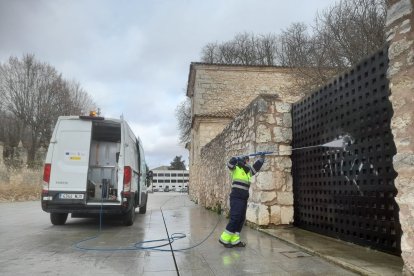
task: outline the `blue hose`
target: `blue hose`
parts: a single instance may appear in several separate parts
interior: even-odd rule
[[[86,251],[111,252],[122,251],[134,251],[147,250],[160,251],[171,252],[171,249],[163,249],[162,247],[171,245],[174,241],[185,238],[187,234],[181,233],[173,233],[167,238],[161,239],[147,240],[136,242],[131,246],[116,248],[108,247],[110,248],[103,248],[87,247],[80,245],[87,241],[93,240],[99,237],[102,231],[102,227],[103,199],[102,199],[101,203],[99,230],[98,234],[92,237],[87,238],[79,241],[72,245],[76,249]],[[216,224],[209,234],[201,241],[192,246],[178,249],[174,249],[172,250],[178,252],[192,249],[200,245],[206,241],[214,232],[218,225],[221,220],[221,215]],[[146,244],[158,243],[161,242],[165,242],[159,245],[149,246],[143,246]],[[163,203],[160,208],[162,213],[162,207],[169,201],[175,198],[174,196]]]

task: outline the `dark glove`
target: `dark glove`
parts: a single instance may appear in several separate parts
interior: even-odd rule
[[[236,157],[232,157],[229,162],[231,165],[236,165],[238,163],[238,159]]]
[[[265,154],[261,154],[259,158],[259,159],[263,164],[265,159]]]

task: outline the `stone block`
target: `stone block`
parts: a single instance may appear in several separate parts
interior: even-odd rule
[[[268,114],[266,119],[266,123],[271,124],[275,124],[276,122],[274,118],[273,114]]]
[[[275,225],[280,225],[281,223],[281,207],[277,205],[275,205],[270,207],[270,223],[274,224]]]
[[[277,192],[277,203],[283,205],[293,205],[293,193],[291,192]]]
[[[283,171],[290,171],[290,170],[292,167],[292,161],[290,157],[279,157],[275,158],[275,167],[280,170]]]
[[[293,206],[288,207],[286,206],[282,206],[281,209],[281,223],[284,224],[289,224],[293,223],[293,217],[294,211]]]
[[[247,208],[246,217],[247,221],[260,225],[268,225],[270,221],[269,208],[270,207],[261,204],[251,203],[249,203]]]
[[[287,103],[280,102],[276,102],[275,104],[276,110],[277,112],[282,113],[286,113],[291,111],[291,104]]]
[[[283,145],[279,145],[279,155],[283,156],[284,155],[290,156],[292,153],[291,149],[293,148],[291,146]]]
[[[257,224],[260,225],[268,225],[270,221],[269,211],[269,207],[261,204],[260,206],[259,204],[258,213]]]
[[[292,127],[292,118],[291,113],[284,113],[283,116],[283,126],[286,127]]]
[[[273,172],[273,181],[274,185],[273,186],[276,190],[277,191],[282,191],[284,186],[286,185],[286,182],[285,173],[282,171],[277,170]]]
[[[275,188],[275,184],[273,180],[273,173],[270,171],[263,171],[265,172],[261,172],[256,176],[256,180],[255,182],[258,189],[266,191],[274,190]]]
[[[276,197],[276,192],[274,191],[262,191],[258,193],[259,195],[259,199],[261,203],[265,204],[265,203],[273,201]]]
[[[411,0],[401,0],[396,3],[390,7],[389,8],[387,12],[386,22],[386,26],[388,26],[392,24],[397,20],[408,14],[412,13],[412,5],[410,1]]]
[[[276,125],[279,126],[284,126],[283,123],[283,116],[277,116],[276,119]]]
[[[271,134],[270,130],[267,126],[263,125],[259,125],[257,128],[256,135],[256,142],[259,143],[265,143],[271,141]]]
[[[290,143],[292,139],[292,129],[290,128],[279,127],[275,127],[274,126],[273,131],[275,138],[275,142],[277,142]]]
[[[398,33],[402,34],[410,32],[411,28],[411,24],[409,19],[405,20],[401,23],[400,32]]]
[[[258,215],[259,205],[255,203],[249,203],[247,209],[246,216],[246,220],[253,223],[257,224],[258,222]]]
[[[286,189],[284,191],[288,192],[292,192],[293,190],[293,178],[291,174],[292,173],[286,173],[285,175],[285,179]]]
[[[404,38],[400,40],[392,43],[389,48],[388,57],[389,55],[390,60],[392,60],[394,59],[412,47],[413,41],[408,41],[406,40],[408,39]]]

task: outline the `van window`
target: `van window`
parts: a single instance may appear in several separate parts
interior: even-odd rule
[[[104,122],[94,121],[93,123],[92,136],[92,140],[111,142],[120,142],[121,138],[121,126],[119,123],[109,122]]]

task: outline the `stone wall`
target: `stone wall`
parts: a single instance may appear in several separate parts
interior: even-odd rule
[[[228,112],[234,113],[234,109],[237,112],[244,108],[256,97],[260,94],[276,94],[285,101],[292,103],[300,99],[304,95],[297,91],[292,89],[294,76],[291,68],[264,66],[217,65],[208,64],[192,63],[190,70],[189,85],[187,91],[187,96],[194,97],[192,104],[192,111],[193,116],[198,115],[222,114]]]
[[[394,115],[391,122],[391,126],[394,137],[394,141],[397,148],[397,153],[393,158],[394,168],[398,174],[395,183],[398,192],[396,200],[400,208],[400,220],[403,233],[401,241],[402,257],[405,263],[404,272],[407,276],[414,274],[414,33],[413,26],[414,14],[413,12],[414,0],[389,0],[386,26],[387,38],[390,44],[389,51],[390,66],[388,72],[388,77],[390,80],[391,95],[390,99],[393,105]]]
[[[197,162],[200,155],[201,148],[224,129],[224,128],[231,120],[255,98],[260,94],[278,95],[283,101],[292,103],[300,99],[304,94],[296,88],[296,83],[294,79],[295,72],[290,68],[271,66],[218,65],[217,64],[191,63],[187,91],[187,95],[191,100],[192,117],[193,121],[191,134],[190,155],[190,171],[194,171],[193,165]]]
[[[266,161],[260,172],[253,178],[247,214],[247,220],[257,225],[282,224],[290,224],[293,220],[293,199],[291,170],[290,147],[292,137],[291,104],[281,102],[278,96],[260,95],[246,108],[216,137],[201,150],[200,160],[193,165],[190,176],[190,198],[203,206],[216,210],[229,211],[228,196],[231,189],[231,181],[227,163],[231,157],[261,151],[276,151],[277,154],[267,156]]]
[[[191,148],[190,152],[191,152],[190,156],[198,157],[201,149],[204,146],[220,133],[228,124],[232,120],[228,118],[206,118],[202,117],[200,118],[195,118],[193,125],[192,134],[191,133],[192,138],[192,142],[190,148]],[[197,158],[190,158],[190,166],[193,162],[197,160]]]

